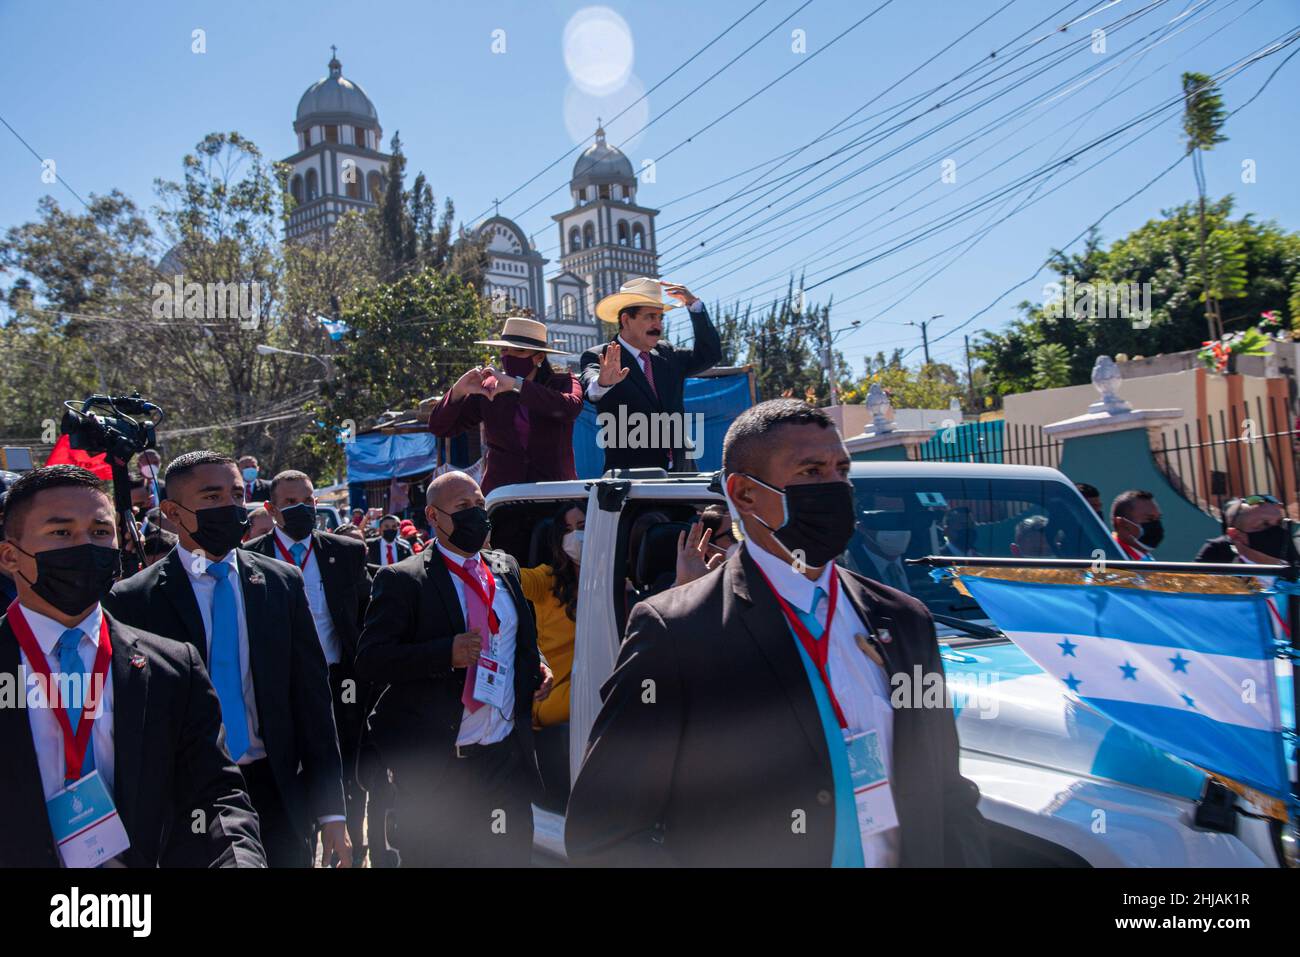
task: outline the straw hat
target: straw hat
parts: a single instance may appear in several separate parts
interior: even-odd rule
[[[663,287],[658,280],[646,277],[639,277],[630,280],[622,285],[619,292],[605,297],[598,302],[595,308],[597,317],[607,323],[616,324],[621,309],[636,306],[649,306],[666,310],[675,308],[677,304],[663,301]]]
[[[565,351],[549,347],[547,329],[543,322],[520,316],[506,317],[499,339],[476,341],[475,344],[499,347],[528,349],[548,353],[563,355]]]

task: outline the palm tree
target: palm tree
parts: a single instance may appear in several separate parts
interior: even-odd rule
[[[1181,74],[1185,107],[1183,128],[1187,137],[1186,150],[1192,157],[1194,174],[1199,196],[1199,226],[1200,270],[1210,339],[1222,338],[1223,330],[1217,299],[1212,295],[1207,262],[1206,185],[1202,152],[1227,139],[1220,131],[1226,119],[1222,98],[1210,77],[1200,73],[1189,72]]]

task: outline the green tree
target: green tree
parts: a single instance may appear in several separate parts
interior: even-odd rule
[[[1105,248],[1096,235],[1090,236],[1081,252],[1069,256],[1058,252],[1052,261],[1053,280],[1044,287],[1042,302],[1021,302],[1018,317],[998,332],[984,331],[972,342],[972,353],[983,362],[992,394],[1002,395],[1036,389],[1033,357],[1040,344],[1057,342],[1069,355],[1069,384],[1087,383],[1097,354],[1153,355],[1199,349],[1205,337],[1198,205],[1189,203],[1167,211]],[[1232,309],[1221,316],[1226,332],[1253,327],[1264,310],[1277,310],[1291,328],[1300,314],[1300,233],[1286,232],[1273,222],[1258,223],[1249,215],[1233,218],[1230,196],[1206,205],[1207,261],[1213,289]],[[1150,291],[1150,323],[1131,315],[1069,314],[1062,301],[1069,284],[1135,285]]]
[[[332,388],[310,405],[317,425],[304,438],[304,444],[323,460],[337,465],[341,458],[340,437],[346,438],[372,423],[387,410],[411,410],[425,398],[446,391],[465,370],[490,358],[486,347],[472,345],[491,331],[492,317],[477,289],[454,276],[428,268],[361,290],[343,303],[342,316],[348,327],[333,361],[336,373]]]
[[[1224,331],[1209,267],[1206,215],[1206,183],[1202,154],[1227,138],[1220,132],[1227,116],[1217,87],[1207,75],[1188,71],[1182,75],[1184,103],[1183,129],[1186,136],[1186,151],[1192,158],[1194,175],[1199,197],[1199,223],[1200,271],[1205,308],[1205,315],[1210,339],[1221,338]]]
[[[830,400],[830,378],[826,371],[827,335],[831,305],[805,303],[792,277],[783,298],[773,301],[764,312],[756,313],[751,306],[718,307],[713,313],[723,345],[722,365],[753,365],[759,400],[787,396],[807,399],[818,404],[828,404]],[[841,391],[850,384],[849,370],[842,354],[832,348],[830,352],[835,370],[835,379]]]
[[[958,374],[950,365],[943,363],[928,363],[911,370],[902,363],[902,349],[895,349],[888,358],[881,352],[864,360],[865,375],[840,395],[846,405],[864,403],[871,385],[879,384],[889,395],[894,408],[937,409],[948,409],[953,398],[962,399],[964,391]]]
[[[1070,381],[1069,358],[1068,350],[1062,344],[1055,342],[1045,342],[1035,348],[1032,357],[1034,384],[1037,389],[1055,388],[1068,385]]]

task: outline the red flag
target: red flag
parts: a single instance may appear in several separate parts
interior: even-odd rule
[[[71,448],[69,436],[65,434],[60,436],[46,461],[45,465],[68,464],[80,466],[92,472],[99,478],[103,480],[109,480],[112,476],[111,467],[106,460],[106,454],[90,455],[82,451]]]

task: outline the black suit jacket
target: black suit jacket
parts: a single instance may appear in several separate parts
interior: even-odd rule
[[[354,539],[317,530],[313,534],[312,552],[309,561],[318,563],[331,620],[342,645],[344,663],[350,664],[355,658],[361,625],[368,602],[371,579],[367,567],[367,547]],[[276,546],[275,532],[249,540],[241,547],[273,559],[284,560]]]
[[[377,566],[382,564],[380,548],[389,544],[379,537],[369,541],[366,546],[369,563]],[[410,545],[399,536],[393,544],[397,551],[398,560],[400,561],[411,556],[413,552]]]
[[[707,866],[829,866],[834,842],[834,781],[823,726],[793,636],[747,548],[698,581],[652,597],[634,607],[616,670],[602,689],[603,703],[567,807],[566,846],[570,858],[582,863]],[[891,785],[900,825],[900,863],[905,866],[989,865],[986,826],[977,808],[978,788],[959,774],[956,725],[950,708],[894,709]],[[842,595],[873,630],[888,629],[893,640],[878,645],[890,675],[943,674],[932,619],[923,605],[904,594],[840,568]],[[795,833],[793,813],[806,813],[806,833]]]
[[[256,815],[245,792],[244,781],[226,750],[218,700],[195,649],[128,626],[108,617],[113,652],[110,666],[113,691],[114,801],[131,844],[121,861],[131,867],[266,867]],[[27,712],[24,708],[0,707],[0,857],[0,867],[60,867],[60,861],[47,816],[41,778]],[[9,623],[0,618],[0,673],[18,675],[19,647]],[[196,836],[190,826],[196,809],[202,812],[209,827]]]
[[[433,544],[407,560],[382,568],[375,577],[356,662],[358,679],[384,687],[369,717],[370,740],[378,750],[382,763],[400,776],[403,767],[417,761],[425,775],[452,759],[463,713],[462,701],[467,669],[451,667],[452,638],[466,630],[465,619],[451,577],[437,546]],[[486,550],[481,554],[488,563],[502,562],[506,571],[497,575],[513,600],[518,621],[514,665],[514,729],[535,771],[531,721],[532,696],[541,684],[534,615],[520,585],[518,563],[506,553]]]
[[[250,665],[262,738],[282,800],[300,835],[309,836],[319,816],[344,814],[342,771],[325,660],[306,599],[300,571],[291,564],[240,549],[237,556],[248,634]],[[115,585],[104,605],[120,620],[193,645],[206,664],[207,640],[200,611],[182,557],[185,553],[177,547],[166,558]]]
[[[248,483],[244,483],[245,491],[245,502],[264,502],[270,500],[270,491],[271,483],[269,480],[258,478],[253,484],[252,490],[250,495],[248,488]]]
[[[630,370],[627,376],[608,390],[594,403],[598,417],[607,413],[614,416],[613,422],[617,424],[620,406],[629,414],[684,413],[684,383],[686,378],[716,366],[722,355],[720,337],[706,310],[689,313],[694,329],[694,343],[691,349],[678,349],[661,340],[650,353],[656,387],[653,391],[640,365],[625,348],[621,352],[621,366]],[[637,468],[668,468],[667,450],[663,447],[641,448],[620,447],[614,442],[605,447],[604,469]],[[599,382],[599,361],[610,344],[606,343],[598,349],[586,350],[580,360],[582,392],[585,399],[590,386]],[[694,459],[687,459],[684,443],[674,442],[672,467],[674,471],[699,471]],[[611,430],[611,439],[618,435]]]
[[[1201,563],[1215,563],[1232,564],[1238,560],[1239,554],[1230,538],[1226,534],[1205,540],[1194,560]],[[1277,561],[1281,562],[1300,562],[1300,555],[1292,543],[1288,542],[1285,556]]]

